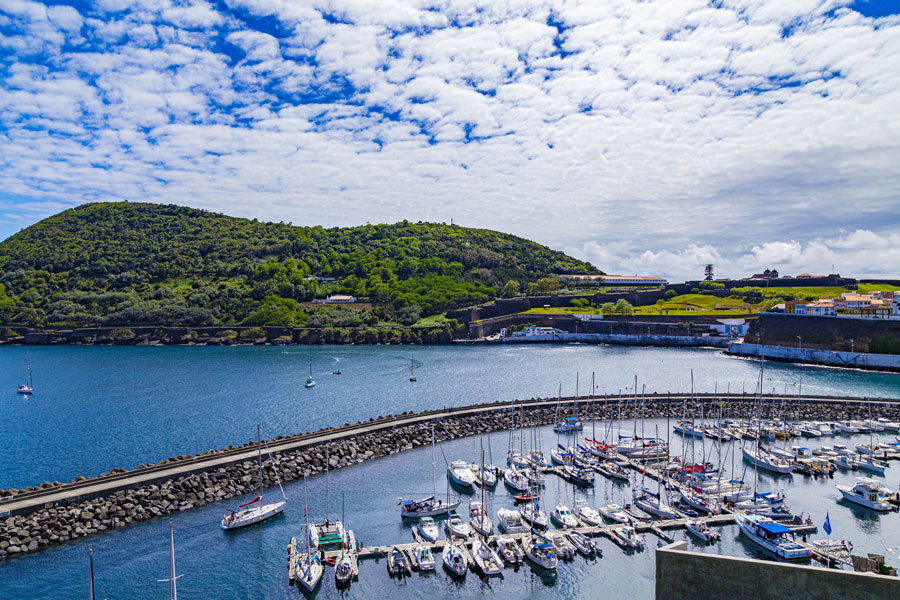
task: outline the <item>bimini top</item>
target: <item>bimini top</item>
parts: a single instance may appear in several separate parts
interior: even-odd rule
[[[759,524],[760,528],[769,533],[775,535],[785,534],[789,534],[793,533],[792,530],[778,523],[763,523]]]

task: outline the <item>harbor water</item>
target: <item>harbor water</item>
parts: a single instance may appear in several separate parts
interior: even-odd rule
[[[540,347],[319,347],[311,350],[316,388],[303,389],[310,357],[306,348],[124,348],[54,347],[29,349],[36,391],[33,398],[18,398],[13,390],[24,374],[25,348],[0,347],[2,397],[0,487],[19,486],[155,461],[170,456],[252,440],[259,421],[266,436],[292,433],[401,411],[534,396],[554,396],[561,381],[564,394],[574,394],[576,373],[580,373],[579,392],[589,394],[591,371],[596,372],[597,393],[626,392],[636,374],[648,391],[688,390],[692,368],[698,391],[754,389],[759,363],[726,357],[718,351],[584,346]],[[263,525],[225,533],[217,525],[224,511],[249,499],[235,499],[173,515],[179,598],[297,598],[303,595],[287,582],[286,547],[290,537],[302,535],[304,485],[296,481],[284,487],[289,501],[284,514]],[[344,592],[336,589],[328,568],[316,598],[472,598],[490,595],[502,598],[652,598],[654,587],[654,553],[659,541],[648,532],[646,551],[628,554],[602,537],[603,557],[562,562],[556,575],[548,577],[526,566],[486,581],[471,573],[460,582],[441,571],[394,581],[388,578],[383,559],[362,561],[360,579]],[[308,479],[310,517],[341,517],[365,546],[412,542],[411,524],[400,521],[397,499],[447,492],[446,460],[476,460],[482,441],[495,464],[503,465],[510,438],[504,433],[453,440],[436,449],[434,485],[430,446],[335,471],[323,476]],[[156,519],[0,562],[0,598],[86,598],[88,545],[93,547],[97,598],[168,598],[168,584],[156,581],[168,577],[168,519]],[[834,485],[853,482],[857,474],[838,471],[833,479],[759,474],[759,491],[784,489],[793,513],[807,512],[820,527],[828,512],[834,537],[852,540],[856,553],[885,553],[889,564],[900,564],[885,548],[900,546],[900,514],[878,514],[844,503]],[[900,397],[900,376],[788,365],[766,365],[766,391],[799,390],[810,393]],[[630,501],[630,488],[597,475],[595,487],[580,491],[550,473],[541,500],[547,514],[561,501],[573,509],[577,498],[596,506]],[[673,535],[706,552],[765,558],[733,525],[722,527],[723,541],[703,547],[675,529]],[[730,444],[723,444],[723,462],[730,475],[754,480]],[[492,518],[500,508],[513,506],[512,494],[501,484],[487,496]],[[807,447],[868,442],[868,435],[801,441]],[[558,439],[548,426],[538,431],[546,457]],[[667,420],[646,420],[644,430],[666,436]],[[892,463],[883,481],[896,490],[900,463]],[[632,473],[632,484],[655,489],[656,483]],[[684,440],[670,432],[673,453],[681,454]],[[408,382],[410,357],[416,361],[417,383]],[[597,438],[605,436],[606,423],[596,423]],[[894,435],[875,434],[885,442]],[[280,496],[276,487],[266,497]]]

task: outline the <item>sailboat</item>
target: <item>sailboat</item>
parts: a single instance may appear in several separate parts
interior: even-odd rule
[[[455,510],[461,503],[460,499],[452,503],[449,500],[449,488],[448,491],[448,497],[446,502],[436,498],[436,487],[434,475],[435,459],[434,449],[435,445],[434,426],[432,425],[431,437],[432,453],[432,476],[433,492],[431,496],[423,499],[416,500],[399,498],[399,502],[401,517],[408,518],[414,518],[426,516],[435,516],[445,514]]]
[[[310,535],[306,535],[306,553],[297,555],[293,576],[307,591],[311,592],[317,587],[321,580],[323,572],[323,568],[321,562],[318,552],[310,548]],[[306,477],[304,473],[304,513],[305,525],[308,531],[310,531],[310,525],[308,519],[308,503]]]
[[[177,579],[183,575],[176,575],[174,545],[174,531],[173,522],[170,520],[170,577],[167,579],[162,579],[157,581],[170,583],[170,600],[177,600]],[[93,594],[93,585],[92,587],[92,596]]]
[[[309,374],[307,379],[304,384],[306,388],[311,388],[315,386],[316,382],[313,377],[312,374],[311,351],[309,354]]]
[[[30,356],[26,352],[27,376],[27,381],[25,384],[17,386],[17,393],[22,394],[29,395],[33,393],[33,385],[31,367],[30,360]]]
[[[308,524],[309,543],[316,551],[323,550],[327,551],[340,550],[350,547],[350,537],[341,520],[331,521],[329,507],[329,489],[330,453],[329,448],[326,444],[326,472],[325,517],[323,522]]]
[[[259,477],[259,495],[252,500],[239,506],[238,510],[231,510],[222,518],[221,527],[226,530],[235,529],[262,522],[283,512],[286,500],[270,504],[263,504],[263,476],[261,452],[261,429],[258,423],[258,455]],[[283,488],[281,493],[284,499]]]
[[[409,381],[411,382],[415,382],[418,380],[417,379],[414,373],[414,359],[411,359]]]

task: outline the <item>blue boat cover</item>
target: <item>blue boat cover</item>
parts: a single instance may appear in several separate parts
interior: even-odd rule
[[[781,534],[789,534],[794,533],[790,529],[778,523],[763,523],[758,526],[766,532],[776,535]]]

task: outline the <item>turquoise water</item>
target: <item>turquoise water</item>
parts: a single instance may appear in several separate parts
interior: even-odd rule
[[[631,385],[636,373],[648,391],[687,390],[692,368],[698,390],[753,388],[759,364],[724,356],[716,351],[582,346],[505,348],[411,347],[318,347],[312,351],[317,388],[303,389],[307,368],[306,349],[252,348],[30,348],[37,393],[29,400],[13,393],[24,372],[25,352],[23,348],[0,347],[2,397],[0,487],[68,477],[248,440],[258,420],[267,435],[290,433],[411,409],[554,394],[561,381],[564,393],[574,393],[576,371],[581,373],[581,391],[586,394],[591,370],[597,372],[598,392],[614,392]],[[287,586],[286,546],[291,536],[299,535],[303,516],[303,483],[296,482],[284,487],[289,500],[285,514],[262,526],[226,533],[217,527],[224,509],[242,503],[239,499],[174,515],[180,599],[301,598],[298,589]],[[70,599],[87,597],[87,548],[93,546],[98,599],[168,598],[168,584],[156,582],[168,576],[168,519],[157,519],[0,563],[0,598]],[[337,592],[328,570],[316,598],[475,598],[489,594],[502,598],[652,598],[656,538],[647,534],[648,550],[629,556],[605,539],[603,558],[563,563],[554,579],[543,578],[527,566],[486,582],[469,572],[464,582],[454,582],[443,572],[396,581],[388,578],[383,560],[362,562],[360,579],[346,592]],[[330,517],[339,517],[343,494],[345,520],[367,546],[411,541],[411,530],[400,521],[395,498],[431,492],[431,449],[423,448],[330,473]],[[852,539],[858,551],[886,554],[882,539],[893,548],[900,539],[900,514],[878,515],[846,505],[833,485],[853,482],[855,475],[839,473],[831,480],[760,475],[760,489],[785,488],[794,512],[808,511],[819,525],[829,512],[835,537]],[[767,386],[781,390],[802,378],[804,392],[900,397],[900,376],[771,364],[767,369]],[[722,529],[723,541],[703,551],[741,556],[762,556],[730,526]],[[597,476],[597,487],[584,494],[593,505],[626,501],[630,489]],[[559,500],[574,505],[574,489],[550,474],[543,501],[548,512]],[[309,479],[310,515],[319,518],[325,514],[325,477]],[[446,458],[475,459],[479,437],[444,443]],[[488,498],[491,514],[513,502],[502,484]],[[505,434],[494,434],[489,439],[495,462],[501,463],[509,441]],[[442,453],[438,451],[437,489],[446,489]],[[419,362],[416,385],[407,381],[410,356]],[[556,442],[556,436],[546,427],[541,432],[546,453]],[[885,481],[896,489],[898,463],[892,464]],[[645,426],[665,432],[665,420],[654,420]],[[807,443],[811,447],[836,441],[825,438]],[[673,436],[674,451],[678,452],[682,440]],[[328,375],[338,367],[342,376]],[[730,453],[724,462],[732,470]]]

